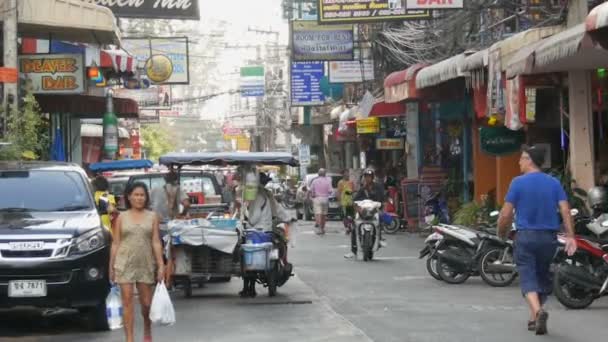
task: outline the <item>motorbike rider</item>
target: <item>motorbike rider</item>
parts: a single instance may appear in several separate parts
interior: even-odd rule
[[[372,169],[366,169],[363,173],[363,183],[361,187],[354,197],[354,201],[372,200],[376,202],[385,203],[385,195],[384,186],[381,184],[376,182],[374,172]],[[343,256],[348,259],[356,257],[357,253],[357,236],[356,229],[351,230],[351,252]],[[382,238],[381,229],[378,229],[380,242],[380,246],[386,247],[386,243]],[[355,205],[356,210],[359,211],[359,208]]]

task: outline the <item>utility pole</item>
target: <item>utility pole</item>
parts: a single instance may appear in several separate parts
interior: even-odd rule
[[[3,23],[3,66],[7,68],[17,68],[17,27],[18,23],[17,12],[17,0],[5,0],[2,10],[4,14]],[[18,83],[3,83],[2,106],[3,112],[0,117],[0,136],[6,136],[7,130],[7,120],[12,108],[15,108],[18,104],[18,96],[17,91],[18,87]]]

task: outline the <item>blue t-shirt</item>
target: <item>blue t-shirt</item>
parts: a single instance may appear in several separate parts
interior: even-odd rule
[[[559,230],[560,226],[558,213],[559,201],[567,201],[567,197],[564,190],[558,180],[551,176],[541,172],[535,172],[516,177],[512,182],[506,196],[505,201],[510,203],[514,206],[516,219],[516,228],[519,230]]]

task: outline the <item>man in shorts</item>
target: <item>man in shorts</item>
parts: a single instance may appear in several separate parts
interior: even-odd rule
[[[317,235],[321,235],[325,234],[325,230],[326,220],[328,212],[329,200],[333,190],[332,185],[331,178],[327,177],[325,169],[321,168],[318,172],[318,177],[311,182],[310,191],[313,202],[313,207],[317,229]]]

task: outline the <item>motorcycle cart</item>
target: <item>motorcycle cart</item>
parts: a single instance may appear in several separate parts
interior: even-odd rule
[[[230,217],[228,213],[213,213],[203,218],[192,215],[186,220],[177,220],[168,224],[169,231],[166,246],[167,259],[174,264],[172,278],[175,284],[183,286],[186,296],[191,296],[193,283],[208,281],[213,278],[229,281],[233,277],[247,277],[267,287],[269,296],[275,296],[278,287],[286,283],[291,275],[291,265],[286,263],[286,242],[283,249],[277,247],[281,241],[285,241],[284,231],[277,229],[270,233],[264,233],[249,225],[245,218],[244,210],[239,210],[238,215]],[[171,153],[160,157],[160,164],[172,168],[177,168],[178,177],[183,167],[210,165],[222,167],[229,166],[238,166],[241,173],[241,179],[245,180],[247,172],[256,172],[256,165],[283,165],[298,166],[298,161],[289,153],[276,152],[220,153]],[[245,203],[245,186],[236,195],[241,203]]]

